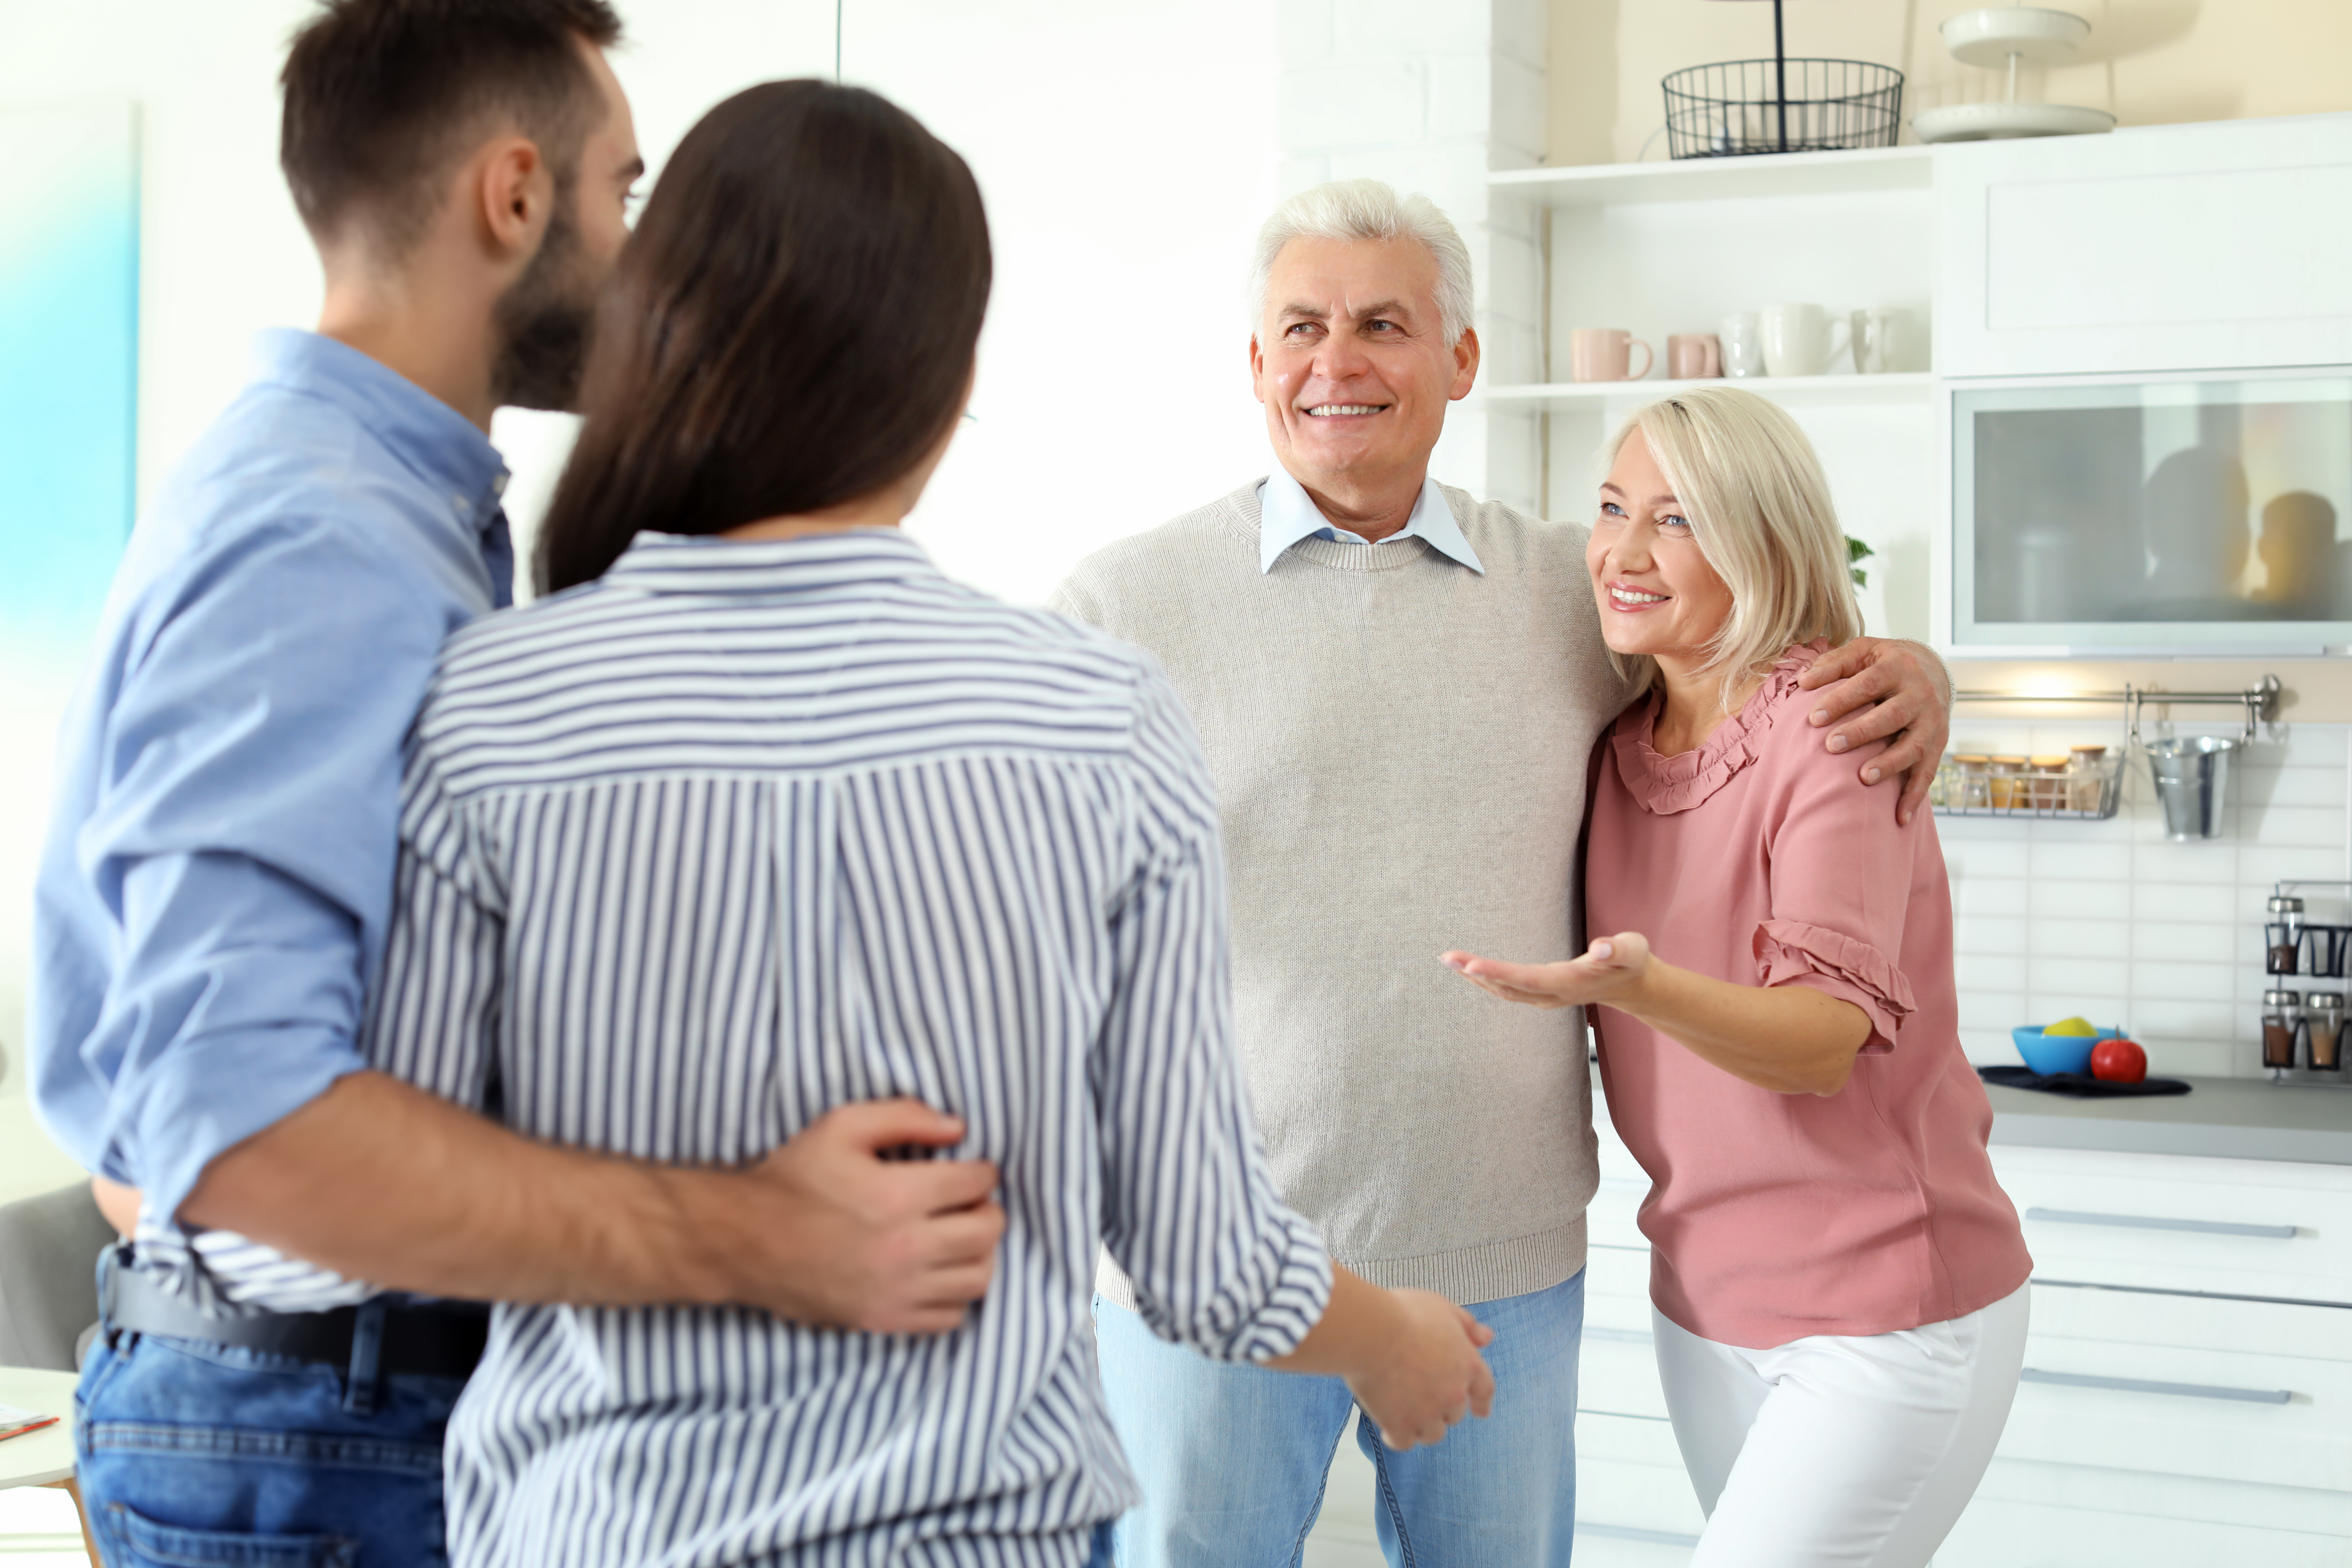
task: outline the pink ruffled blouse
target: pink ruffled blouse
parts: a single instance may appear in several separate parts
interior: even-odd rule
[[[1873,1335],[1958,1318],[2009,1296],[2032,1268],[2014,1209],[1995,1180],[1987,1152],[1991,1109],[1958,1041],[1949,889],[1931,815],[1897,826],[1892,787],[1863,788],[1855,773],[1869,752],[1828,753],[1795,681],[1826,645],[1792,648],[1754,697],[1696,751],[1664,757],[1651,747],[1660,698],[1636,703],[1615,722],[1598,769],[1586,875],[1589,934],[1641,931],[1664,961],[1740,985],[1806,985],[1861,1007],[1872,1029],[1847,1085],[1832,1097],[1776,1093],[1744,1082],[1622,1012],[1596,1008],[1602,1079],[1614,1125],[1654,1184],[1638,1222],[1653,1244],[1652,1299],[1669,1320],[1703,1338],[1748,1348],[1771,1348],[1811,1334]]]

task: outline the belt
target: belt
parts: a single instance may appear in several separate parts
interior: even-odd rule
[[[129,1331],[261,1351],[304,1362],[352,1367],[372,1361],[376,1373],[465,1379],[481,1359],[488,1329],[488,1307],[467,1301],[409,1306],[382,1300],[320,1312],[210,1316],[128,1268],[106,1268],[103,1310],[107,1332]],[[380,1337],[372,1348],[360,1341],[363,1322],[381,1324]]]

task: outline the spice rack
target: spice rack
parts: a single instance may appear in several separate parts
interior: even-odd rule
[[[2345,993],[2352,963],[2352,925],[2317,923],[2304,920],[2304,900],[2289,889],[2306,888],[2352,889],[2352,882],[2292,879],[2276,882],[2265,916],[2263,954],[2272,986],[2264,992],[2262,1013],[2262,1060],[2273,1083],[2296,1087],[2352,1088],[2346,1059]],[[2297,975],[2327,984],[2327,988],[2293,989],[2285,982]]]
[[[1953,702],[2076,706],[2122,706],[2128,738],[2124,748],[2075,748],[2063,772],[2028,767],[2005,773],[1992,772],[1990,758],[1972,758],[1988,765],[1981,774],[1961,763],[1969,754],[1947,755],[1930,789],[1930,808],[1938,816],[2091,821],[2112,819],[2120,808],[2124,763],[2130,750],[2141,746],[2142,716],[2146,706],[2233,707],[2242,711],[2242,744],[2252,742],[2260,723],[2275,720],[2282,688],[2276,676],[2266,674],[2255,685],[2232,692],[2168,692],[2126,686],[2120,691],[2047,695],[1973,690],[1956,690]]]

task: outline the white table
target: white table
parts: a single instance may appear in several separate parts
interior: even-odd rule
[[[72,1434],[73,1400],[78,1379],[76,1373],[0,1366],[0,1404],[59,1416],[57,1425],[0,1441],[0,1489],[33,1486],[58,1486],[72,1493],[79,1513],[81,1500],[73,1480],[77,1460]],[[87,1517],[83,1518],[83,1532],[93,1564],[100,1559],[89,1541]]]

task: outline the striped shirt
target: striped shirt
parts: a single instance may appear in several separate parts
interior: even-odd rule
[[[748,1309],[504,1306],[449,1434],[451,1544],[457,1563],[1080,1563],[1095,1526],[1137,1500],[1099,1394],[1087,1300],[1098,1246],[1132,1273],[1152,1329],[1215,1359],[1260,1361],[1293,1351],[1327,1303],[1331,1268],[1320,1237],[1272,1189],[1232,1052],[1223,855],[1208,770],[1181,704],[1150,657],[1051,614],[1010,607],[948,581],[895,530],[735,543],[646,533],[598,584],[469,626],[451,638],[412,744],[397,895],[369,1050],[379,1067],[551,1142],[665,1162],[748,1162],[845,1102],[908,1094],[966,1119],[967,1140],[949,1154],[997,1162],[1009,1223],[993,1286],[962,1328],[934,1339],[809,1331]],[[232,1296],[314,1305],[356,1291],[226,1237],[206,1262]]]

